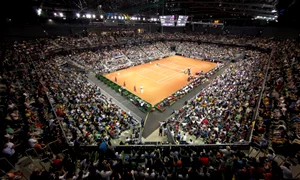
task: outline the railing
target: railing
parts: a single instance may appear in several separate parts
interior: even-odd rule
[[[264,75],[264,79],[262,85],[261,91],[259,95],[259,100],[258,98],[257,106],[255,108],[254,113],[252,119],[254,121],[256,121],[257,118],[259,113],[259,109],[261,102],[262,97],[265,87],[266,81],[268,77],[269,70],[271,61],[273,57],[276,50],[277,49],[273,48],[269,58],[268,61],[267,68],[265,70]],[[253,123],[253,125],[252,129],[247,137],[248,141],[250,142],[252,139],[254,128],[255,123]]]
[[[48,93],[46,93],[46,97],[48,102],[50,106],[53,111],[52,111],[55,117],[55,119],[58,119],[58,117],[54,108],[52,104],[48,95]],[[60,121],[58,120],[57,120],[59,125],[64,137],[65,141],[69,144],[69,141],[64,131]],[[35,72],[37,72],[37,69],[34,64],[32,60],[31,56],[29,56],[29,59],[31,62]],[[39,78],[42,78],[40,77],[39,77],[38,73],[36,73]]]

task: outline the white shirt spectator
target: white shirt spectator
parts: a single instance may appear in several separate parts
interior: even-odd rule
[[[29,147],[33,148],[36,144],[37,142],[37,140],[33,138],[30,138],[28,141]]]
[[[6,146],[3,150],[2,153],[3,153],[10,156],[14,155],[15,151],[12,147],[14,146],[14,144],[10,142],[6,143],[5,147]]]

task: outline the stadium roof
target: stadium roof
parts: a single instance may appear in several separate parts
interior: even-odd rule
[[[213,15],[222,17],[227,16],[231,16],[234,14],[241,16],[271,16],[275,14],[276,5],[280,2],[276,0],[32,0],[32,5],[37,7],[48,8],[55,8],[68,11],[68,10],[85,11],[90,10],[108,12],[112,13],[117,12],[123,13],[138,14],[166,14],[175,14],[191,15],[196,17],[209,16]],[[285,4],[292,5],[296,0],[287,3],[288,0],[281,0],[286,1]]]
[[[270,17],[279,16],[285,16],[287,20],[298,19],[300,17],[298,9],[299,4],[299,0],[27,0],[21,1],[15,0],[11,0],[7,2],[10,7],[2,6],[4,14],[8,14],[17,11],[23,15],[26,8],[36,9],[40,8],[47,11],[56,11],[73,13],[73,14],[82,12],[85,13],[89,12],[94,13],[122,13],[130,16],[134,15],[147,16],[170,15],[187,15],[196,20],[208,18],[252,18],[258,16]]]

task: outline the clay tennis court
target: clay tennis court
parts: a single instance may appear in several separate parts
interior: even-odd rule
[[[115,77],[117,77],[117,83],[121,86],[123,86],[125,80],[126,85],[126,89],[139,97],[154,106],[183,87],[188,84],[188,75],[183,73],[184,69],[186,71],[190,66],[191,70],[191,74],[193,75],[197,72],[201,71],[207,72],[216,67],[217,65],[216,63],[193,59],[180,56],[170,56],[170,57],[148,63],[126,69],[107,74],[105,76],[112,81],[115,81]],[[142,93],[139,86],[143,86],[143,93]],[[134,90],[134,86],[136,86],[136,93]]]

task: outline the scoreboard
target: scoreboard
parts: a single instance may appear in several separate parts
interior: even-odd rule
[[[161,26],[165,26],[170,27],[175,26],[175,16],[173,15],[169,15],[165,16],[160,16],[159,19],[160,17]]]
[[[186,26],[187,20],[188,20],[188,16],[179,15],[178,19],[177,20],[176,26],[178,27],[182,27]]]

